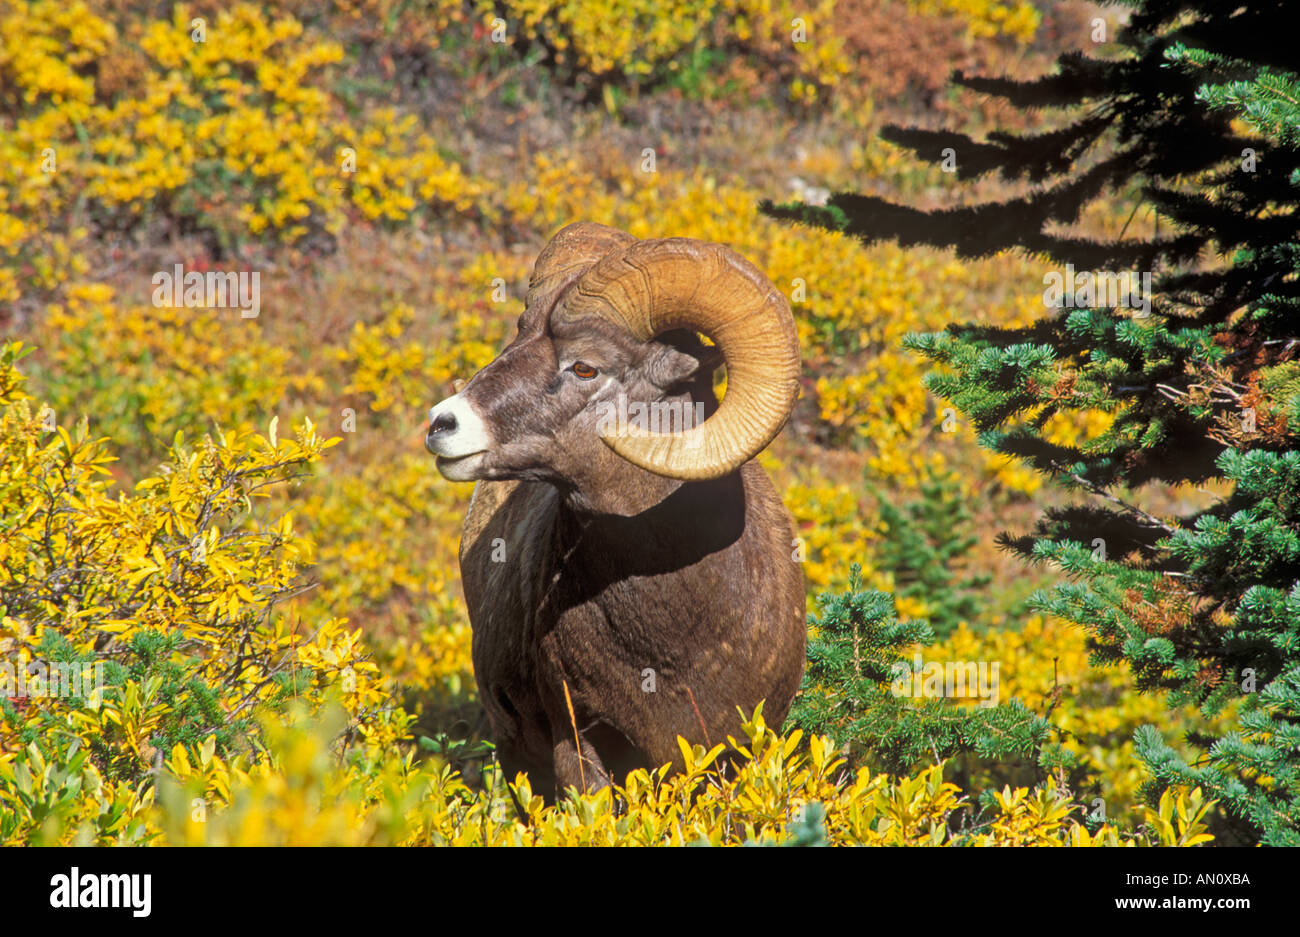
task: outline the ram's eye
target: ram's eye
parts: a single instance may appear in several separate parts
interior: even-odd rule
[[[590,380],[596,377],[598,373],[597,369],[588,365],[583,362],[575,362],[571,367],[572,372],[581,379],[586,380]]]

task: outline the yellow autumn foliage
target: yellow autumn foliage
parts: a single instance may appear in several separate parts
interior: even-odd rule
[[[739,768],[723,773],[716,750],[685,750],[686,774],[639,771],[617,789],[546,804],[525,778],[501,778],[490,759],[446,759],[419,746],[429,721],[475,705],[469,623],[458,592],[457,541],[469,488],[438,478],[420,444],[427,407],[482,366],[510,339],[535,251],[562,225],[581,219],[617,225],[642,238],[676,234],[723,242],[752,259],[791,300],[806,364],[798,445],[782,440],[762,456],[794,518],[809,594],[841,586],[856,561],[872,587],[892,590],[864,483],[904,495],[934,473],[954,471],[970,504],[1037,493],[1037,474],[978,448],[973,430],[919,384],[927,365],[899,346],[906,333],[938,329],[957,318],[1004,326],[1027,323],[1041,312],[1036,262],[1007,254],[976,263],[774,222],[756,210],[766,185],[662,151],[580,139],[488,159],[462,159],[455,137],[399,105],[355,108],[351,39],[399,44],[408,55],[493,56],[498,16],[509,42],[536,43],[590,78],[636,84],[711,69],[709,52],[737,48],[772,67],[781,92],[798,103],[825,100],[853,72],[832,0],[673,0],[667,8],[637,0],[509,0],[409,5],[387,0],[180,5],[122,26],[85,0],[0,0],[0,134],[0,317],[37,350],[26,362],[35,400],[15,363],[30,347],[0,346],[0,660],[105,661],[105,683],[84,697],[0,696],[0,843],[333,844],[735,844],[803,841],[876,845],[1197,845],[1210,807],[1197,791],[1169,793],[1156,809],[1138,806],[1131,728],[1161,718],[1161,700],[1138,696],[1125,676],[1090,669],[1082,636],[1057,621],[988,619],[960,628],[929,656],[1003,661],[1003,690],[1048,716],[1115,806],[1109,825],[1085,820],[1088,798],[1054,784],[1005,787],[979,824],[949,765],[902,779],[849,769],[826,739],[779,733],[748,713]],[[112,278],[93,233],[131,232],[156,246],[202,231],[212,254],[286,272],[255,321],[222,310],[158,307]],[[386,235],[343,278],[393,250],[416,282],[315,308],[308,254],[334,242],[353,250],[376,230]],[[878,141],[806,153],[798,171],[829,187],[862,173],[912,191],[934,188],[943,177]],[[1029,3],[907,0],[913,8],[963,19],[972,39],[1031,40],[1039,19]],[[1095,438],[1110,414],[1058,415],[1048,426],[1057,443]],[[926,616],[924,598],[899,601],[903,618]],[[448,230],[475,226],[468,247]]]
[[[362,120],[350,120],[323,78],[344,57],[341,45],[306,38],[300,21],[288,15],[270,20],[259,6],[239,2],[199,27],[186,4],[176,4],[169,19],[147,23],[135,48],[105,17],[83,2],[4,0],[0,4],[0,84],[18,91],[20,104],[0,135],[0,253],[17,263],[0,265],[0,301],[18,300],[25,291],[13,268],[30,264],[27,286],[43,294],[85,271],[74,248],[89,232],[74,221],[79,205],[89,199],[127,220],[146,220],[153,212],[186,215],[215,230],[232,245],[253,235],[272,235],[292,243],[313,234],[337,235],[351,219],[399,221],[429,206],[453,212],[469,210],[482,188],[447,158],[430,135],[417,129],[416,117],[376,108]],[[89,73],[110,73],[124,62],[136,63],[127,93],[103,102]]]
[[[108,678],[78,695],[5,696],[0,703],[0,843],[639,845],[772,843],[808,836],[835,844],[899,845],[1193,843],[1205,840],[1199,791],[1162,805],[1147,821],[1154,832],[1122,833],[1106,825],[1091,831],[1081,822],[1083,808],[1051,788],[1002,792],[998,817],[969,831],[955,832],[966,800],[936,766],[909,780],[847,770],[828,739],[777,735],[756,711],[744,724],[745,737],[706,751],[682,743],[685,772],[669,776],[666,768],[632,773],[620,787],[545,804],[523,776],[505,780],[489,767],[474,787],[438,759],[417,760],[410,733],[413,718],[395,701],[396,685],[378,669],[361,633],[337,618],[301,616],[288,604],[317,548],[295,531],[293,515],[267,510],[273,490],[295,485],[338,439],[322,439],[308,420],[286,440],[273,420],[266,435],[217,432],[190,446],[178,439],[158,472],[113,497],[106,440],[90,437],[85,426],[49,431],[14,365],[24,349],[8,344],[0,355],[0,568],[0,652],[17,659],[108,660]],[[733,773],[716,766],[728,746],[743,756]],[[399,651],[396,670],[410,672],[410,661]]]

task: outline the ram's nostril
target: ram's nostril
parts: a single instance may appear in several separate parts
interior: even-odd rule
[[[429,431],[430,435],[442,432],[449,432],[454,431],[457,427],[457,421],[455,415],[450,412],[444,412],[437,417],[431,425]]]

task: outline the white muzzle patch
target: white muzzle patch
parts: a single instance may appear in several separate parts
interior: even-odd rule
[[[475,412],[463,395],[458,393],[444,400],[431,409],[429,413],[430,424],[426,439],[426,449],[440,458],[450,460],[460,459],[486,451],[492,446],[492,437],[483,421]]]

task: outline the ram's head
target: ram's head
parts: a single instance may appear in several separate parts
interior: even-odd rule
[[[521,479],[544,481],[582,491],[601,483],[620,462],[675,480],[715,479],[736,470],[769,443],[787,419],[798,391],[799,348],[788,301],[759,270],[724,245],[683,238],[639,240],[613,228],[580,222],[558,232],[537,259],[516,339],[457,394],[433,407],[426,443],[443,475],[452,480]],[[712,372],[721,361],[727,365],[728,387],[720,405],[712,392]]]

